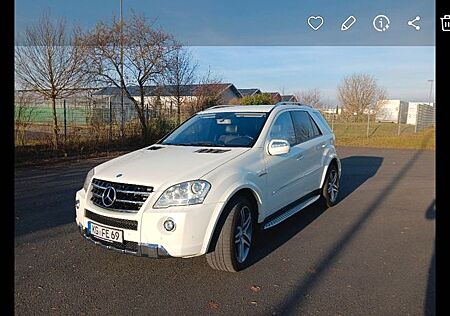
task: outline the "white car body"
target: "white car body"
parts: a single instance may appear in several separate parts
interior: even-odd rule
[[[76,222],[84,237],[108,248],[127,253],[152,257],[170,256],[175,257],[188,257],[204,255],[208,250],[219,218],[227,203],[233,195],[244,190],[252,195],[257,204],[257,222],[268,228],[280,222],[318,199],[328,167],[334,160],[341,175],[341,166],[334,147],[334,135],[327,125],[317,117],[318,111],[310,107],[290,104],[283,105],[233,106],[214,107],[200,113],[237,112],[265,112],[269,114],[257,140],[251,148],[225,147],[180,146],[155,144],[108,161],[94,168],[93,178],[104,181],[152,187],[152,191],[137,212],[120,212],[102,207],[92,202],[92,180],[89,184],[87,190],[81,189],[76,194]],[[322,135],[291,147],[287,154],[273,156],[268,153],[269,131],[275,119],[285,111],[307,111],[314,120]],[[205,180],[212,185],[202,204],[154,208],[155,203],[164,191],[175,184],[198,179]],[[123,231],[123,238],[129,247],[95,238],[87,232],[88,222],[94,222],[104,227]],[[298,208],[287,212],[274,219],[273,214],[306,196]],[[137,229],[118,228],[114,223],[128,220],[137,223]],[[163,223],[169,219],[173,221],[175,228],[171,231],[166,230]],[[216,153],[196,152],[202,149],[219,149],[228,151]],[[156,150],[147,149],[154,146],[163,147]],[[87,211],[93,218],[86,216]]]

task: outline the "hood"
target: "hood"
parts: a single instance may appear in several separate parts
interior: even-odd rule
[[[181,146],[153,145],[152,146],[129,153],[106,162],[96,167],[95,170],[94,178],[115,182],[152,186],[155,191],[159,191],[162,185],[164,190],[167,185],[171,185],[185,181],[199,179],[214,169],[224,164],[247,151],[251,148],[221,148]],[[154,151],[147,148],[159,148]],[[123,176],[117,177],[118,174]]]

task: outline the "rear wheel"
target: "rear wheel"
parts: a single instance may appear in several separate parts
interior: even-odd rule
[[[327,173],[322,190],[322,194],[321,199],[323,204],[327,207],[331,207],[335,205],[337,201],[339,190],[339,175],[337,167],[334,162],[328,167]]]
[[[225,211],[229,212],[223,225],[216,243],[214,251],[206,254],[206,258],[209,265],[214,269],[232,272],[240,271],[247,266],[253,243],[255,230],[255,212],[254,207],[247,198],[239,196],[231,200]]]

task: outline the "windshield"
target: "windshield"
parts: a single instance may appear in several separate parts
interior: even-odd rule
[[[256,141],[266,120],[267,113],[253,113],[231,112],[200,114],[193,117],[183,124],[163,140],[160,144],[170,145],[193,146],[222,147],[251,147]]]

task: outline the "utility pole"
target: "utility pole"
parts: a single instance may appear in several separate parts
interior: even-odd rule
[[[109,141],[112,141],[112,121],[113,123],[112,118],[112,107],[111,96],[108,97],[109,113]]]
[[[334,123],[335,113],[332,113],[331,122],[331,128],[333,132],[334,130]]]
[[[368,113],[367,118],[368,116],[367,121],[367,138],[369,137],[370,125],[370,105],[368,108]]]
[[[433,86],[434,80],[428,80],[429,83],[430,81],[430,87],[429,102],[430,107],[431,105],[432,101],[431,103],[432,96]]]
[[[121,137],[123,140],[124,136],[124,70],[123,72],[124,67],[123,46],[123,0],[120,0],[120,48],[121,70]]]

